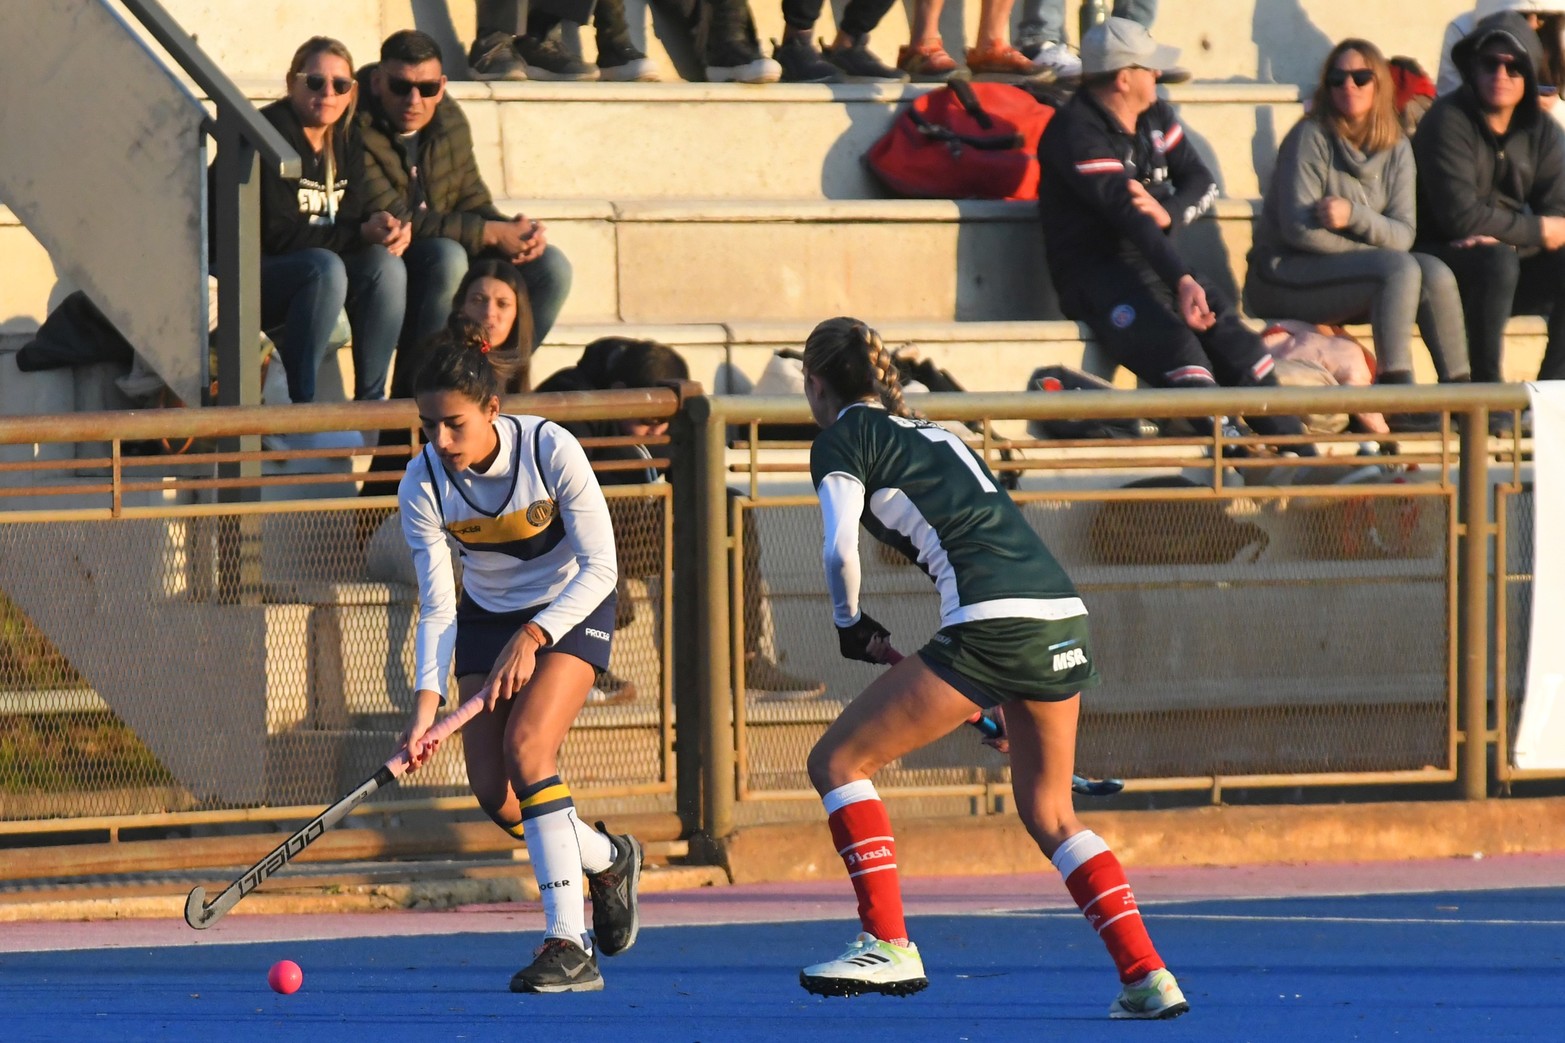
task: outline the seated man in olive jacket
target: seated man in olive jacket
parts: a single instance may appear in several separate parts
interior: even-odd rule
[[[389,36],[380,48],[380,61],[361,70],[359,123],[365,148],[365,194],[375,207],[412,223],[412,241],[403,256],[408,278],[408,299],[392,383],[391,397],[406,397],[423,359],[423,343],[442,327],[453,307],[453,296],[471,258],[484,254],[504,258],[518,267],[531,301],[536,348],[551,328],[571,287],[571,266],[562,252],[546,243],[544,225],[522,215],[509,217],[498,210],[478,170],[469,124],[456,102],[446,96],[440,49],[434,39],[421,31],[403,30]]]

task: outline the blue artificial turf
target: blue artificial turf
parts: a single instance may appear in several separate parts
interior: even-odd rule
[[[1159,1025],[1111,1024],[1103,1014],[1118,985],[1107,957],[1080,916],[1059,912],[998,916],[910,916],[910,927],[924,954],[931,988],[912,998],[823,999],[804,993],[796,983],[799,966],[835,955],[856,931],[850,920],[709,927],[645,927],[634,951],[603,963],[607,990],[585,995],[517,996],[505,988],[537,938],[494,934],[0,954],[0,1041],[292,1040],[308,1043],[390,1039],[669,1043],[756,1041],[1124,1040],[1323,1043],[1345,1041],[1546,1039],[1558,1017],[1565,917],[1565,888],[1385,896],[1166,903],[1145,910],[1153,937],[1193,1004],[1190,1015]],[[283,957],[299,962],[306,978],[299,994],[279,997],[266,986],[267,969]]]

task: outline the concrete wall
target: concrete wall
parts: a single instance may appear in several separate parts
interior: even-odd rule
[[[0,164],[0,196],[49,253],[56,267],[90,296],[183,400],[200,401],[207,331],[204,204],[205,172],[201,106],[123,26],[101,0],[49,0],[41,4],[0,4],[0,37],[7,41],[8,56],[0,72],[0,130],[6,161]],[[37,271],[22,278],[24,299],[37,300]],[[23,256],[36,251],[9,231],[6,246]],[[84,89],[94,81],[116,89]]]

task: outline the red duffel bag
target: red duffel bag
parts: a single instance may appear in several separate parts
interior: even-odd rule
[[[864,155],[867,166],[892,193],[905,197],[963,199],[1036,199],[1039,174],[1036,152],[1041,135],[1055,110],[1026,90],[1010,84],[959,80],[918,97],[897,117],[889,131]]]

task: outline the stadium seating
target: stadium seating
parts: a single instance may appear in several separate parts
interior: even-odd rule
[[[836,313],[862,314],[897,340],[917,339],[974,389],[1013,390],[1040,363],[1083,361],[1083,330],[1061,321],[1042,264],[1042,245],[1030,204],[885,199],[858,160],[903,103],[925,87],[665,84],[486,84],[454,80],[451,89],[473,125],[481,166],[502,207],[542,218],[575,266],[575,290],[534,372],[567,364],[590,337],[611,331],[657,336],[687,353],[697,377],[710,383],[725,362],[754,378],[772,347],[798,342],[816,319]],[[1168,90],[1227,196],[1199,234],[1197,251],[1207,269],[1241,284],[1251,221],[1278,141],[1301,112],[1300,91],[1333,39],[1356,32],[1433,66],[1442,25],[1466,0],[1434,0],[1415,18],[1334,0],[1274,4],[1256,0],[1215,0],[1199,6],[1166,5],[1156,35],[1180,47],[1198,81]],[[172,0],[167,7],[255,101],[274,98],[291,48],[314,31],[339,35],[361,61],[372,60],[382,35],[414,23],[442,40],[453,77],[465,75],[462,45],[471,35],[472,5],[347,2],[335,5],[328,25],[311,6],[280,0],[248,17],[191,0]],[[58,290],[47,255],[8,211],[0,208],[0,264],[15,275],[0,286],[0,333],[24,332],[41,319]],[[1534,374],[1542,342],[1530,320],[1521,320],[1507,360],[1516,379]],[[678,47],[674,34],[633,0],[630,19],[653,28],[647,48],[674,75],[665,38]],[[948,46],[970,37],[978,5],[952,6],[945,32]],[[876,34],[876,46],[890,52],[905,33],[905,11],[898,6]],[[764,2],[754,8],[764,38],[780,32],[780,14]]]

